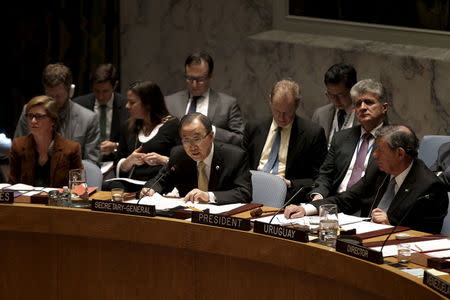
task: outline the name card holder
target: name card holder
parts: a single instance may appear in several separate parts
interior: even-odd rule
[[[131,203],[117,202],[106,200],[95,200],[95,199],[91,201],[91,209],[94,211],[98,211],[125,214],[152,217],[156,216],[155,206],[151,205],[147,205],[137,204]]]
[[[424,272],[423,283],[432,289],[440,293],[446,297],[450,299],[450,283],[438,277],[433,275],[425,270]]]
[[[14,192],[12,191],[0,191],[0,203],[3,203],[10,204],[14,202]]]
[[[336,244],[336,251],[342,253],[368,261],[374,263],[379,264],[383,264],[384,261],[383,256],[381,251],[376,251],[363,246],[357,245],[354,243],[345,241],[342,239],[337,239]]]
[[[260,234],[277,237],[279,238],[291,240],[305,243],[309,242],[309,236],[308,238],[309,229],[299,228],[295,228],[284,226],[274,224],[270,224],[262,222],[254,221],[254,227],[253,231]]]
[[[246,219],[228,216],[215,214],[211,214],[206,212],[202,212],[192,211],[191,215],[191,219],[192,223],[195,223],[227,228],[240,230],[245,231],[249,231],[251,228],[251,224],[249,219]]]

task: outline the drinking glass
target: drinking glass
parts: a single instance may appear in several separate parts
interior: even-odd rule
[[[410,261],[411,255],[411,251],[410,244],[398,244],[397,247],[398,254],[397,257],[399,263],[407,263]]]
[[[79,200],[87,200],[88,198],[88,192],[86,180],[86,174],[84,169],[73,169],[69,171],[69,187],[71,194],[71,198],[76,201]]]
[[[319,232],[319,241],[323,244],[330,247],[335,247],[337,236],[339,231],[338,210],[336,204],[324,204],[319,207],[319,215],[320,219]]]
[[[124,198],[124,189],[120,188],[112,188],[111,191],[111,200],[117,202],[123,202]]]

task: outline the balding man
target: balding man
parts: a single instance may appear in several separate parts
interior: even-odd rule
[[[291,80],[281,80],[274,85],[270,94],[269,102],[272,112],[272,116],[258,121],[249,121],[244,131],[244,148],[248,150],[250,169],[259,170],[274,174],[283,178],[288,188],[287,198],[291,197],[301,186],[310,186],[316,177],[327,152],[326,140],[324,130],[321,126],[295,115],[300,102],[300,93],[298,84]]]
[[[373,222],[377,223],[408,226],[415,230],[433,233],[440,233],[448,206],[448,196],[444,185],[426,166],[421,160],[417,159],[418,139],[409,127],[396,125],[398,126],[384,126],[377,131],[377,146],[373,156],[377,160],[379,169],[384,173],[380,175],[374,171],[367,172],[361,180],[345,192],[335,196],[312,202],[304,206],[289,205],[285,210],[285,217],[294,218],[309,215],[316,214],[320,205],[330,203],[337,204],[340,211],[350,214],[360,209],[362,216],[370,216]]]

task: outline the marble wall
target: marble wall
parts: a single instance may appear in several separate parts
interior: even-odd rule
[[[183,70],[185,57],[192,51],[203,49],[211,53],[215,61],[213,88],[233,95],[237,97],[245,118],[253,118],[269,114],[268,93],[273,83],[279,79],[289,77],[300,83],[302,92],[302,103],[298,113],[309,119],[316,107],[326,104],[328,100],[324,96],[323,74],[332,64],[343,61],[354,65],[358,72],[358,79],[373,78],[379,80],[387,87],[390,98],[390,121],[411,125],[420,136],[427,134],[450,134],[450,50],[444,49],[390,44],[272,30],[272,0],[242,0],[213,1],[201,0],[139,0],[129,1],[121,0],[121,63],[122,91],[126,91],[127,83],[141,79],[150,79],[160,84],[165,95],[184,88]]]

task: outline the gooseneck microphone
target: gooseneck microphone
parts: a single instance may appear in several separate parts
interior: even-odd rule
[[[417,205],[417,203],[421,201],[422,200],[427,199],[427,200],[431,198],[434,195],[432,194],[426,194],[426,195],[419,197],[414,204],[410,206],[410,207],[406,212],[397,224],[398,225],[395,225],[384,241],[381,247],[380,251],[381,253],[385,245],[389,239],[392,234],[394,233],[398,226],[400,226],[405,219],[413,208]]]
[[[168,173],[175,171],[176,169],[175,165],[174,165],[167,171],[169,172],[161,172],[163,173],[157,178],[155,182],[153,182],[151,186],[150,185],[149,190],[154,188],[155,185]],[[140,193],[139,200],[138,198],[137,205],[145,195],[142,193]]]
[[[312,189],[316,187],[318,185],[314,183],[314,184],[308,186],[304,186],[297,190],[293,196],[274,214],[269,222],[269,224],[271,224],[276,215],[283,209],[290,204],[295,197],[302,191],[306,189]]]

